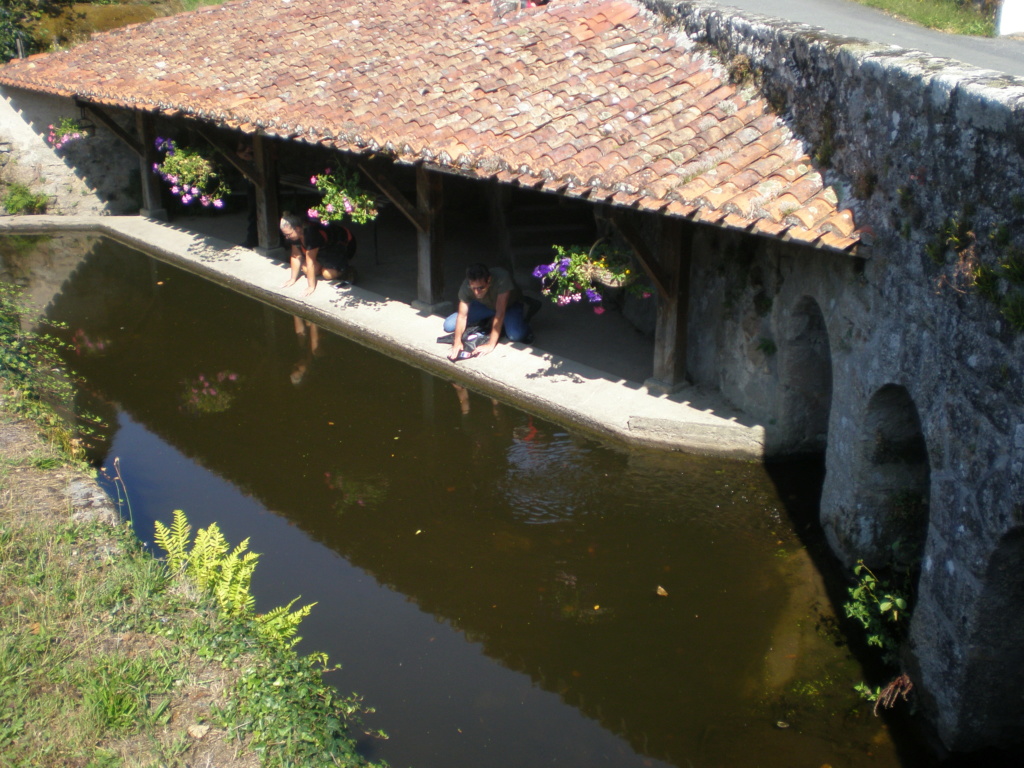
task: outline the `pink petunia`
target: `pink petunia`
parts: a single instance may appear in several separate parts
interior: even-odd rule
[[[594,309],[594,313],[600,315],[604,313],[605,309],[601,306],[595,306]]]

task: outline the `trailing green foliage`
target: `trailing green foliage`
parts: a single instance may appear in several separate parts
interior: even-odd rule
[[[867,644],[880,649],[884,662],[891,666],[898,666],[900,648],[905,638],[909,620],[909,591],[906,583],[897,585],[888,579],[882,580],[861,559],[854,568],[854,574],[857,580],[856,584],[848,590],[851,599],[843,605],[847,617],[855,619],[865,628]],[[908,572],[905,581],[910,581]]]
[[[74,394],[74,390],[59,353],[63,343],[55,336],[41,329],[56,328],[60,325],[48,323],[41,314],[29,305],[21,289],[8,283],[0,282],[0,386],[0,406],[36,422],[46,429],[68,455],[75,457],[80,453],[80,446],[62,415],[70,414]]]

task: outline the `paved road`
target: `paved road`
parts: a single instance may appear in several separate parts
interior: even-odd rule
[[[748,14],[756,14],[808,24],[833,33],[906,48],[960,61],[976,67],[1024,77],[1024,38],[982,38],[945,34],[894,19],[875,9],[860,5],[850,0],[723,0],[718,3],[703,3],[724,8],[736,8]]]

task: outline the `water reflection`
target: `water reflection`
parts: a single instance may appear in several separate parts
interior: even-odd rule
[[[108,241],[94,241],[70,271],[50,291],[50,316],[67,324],[75,364],[85,377],[84,407],[107,415],[108,430],[93,446],[97,464],[121,455],[141,536],[181,506],[199,526],[216,519],[234,540],[253,535],[252,549],[266,553],[256,583],[261,604],[321,600],[303,635],[355,670],[353,686],[381,709],[374,724],[393,732],[394,740],[375,748],[393,764],[453,766],[558,764],[672,765],[897,765],[885,730],[848,693],[860,673],[835,643],[826,597],[765,470],[757,465],[661,453],[613,451],[525,413],[444,382]],[[17,267],[29,283],[43,270],[24,258]],[[435,670],[410,659],[444,658]],[[365,591],[368,574],[379,591]]]

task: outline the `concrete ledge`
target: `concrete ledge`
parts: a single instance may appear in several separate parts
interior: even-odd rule
[[[601,371],[533,346],[505,342],[488,356],[453,364],[446,358],[447,345],[438,344],[439,320],[403,302],[391,300],[356,286],[340,289],[323,282],[312,296],[302,297],[303,282],[281,289],[288,269],[246,248],[165,223],[134,216],[0,216],[0,234],[86,231],[104,235],[284,311],[307,318],[322,327],[446,379],[456,381],[571,428],[626,445],[744,459],[764,458],[764,429],[707,392],[688,387],[670,395],[655,396],[639,383],[619,381]]]

